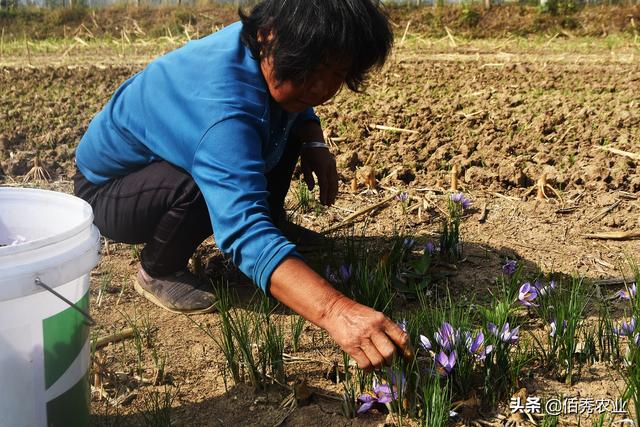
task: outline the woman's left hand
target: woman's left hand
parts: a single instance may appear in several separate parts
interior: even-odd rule
[[[315,183],[313,173],[317,176],[320,192],[320,202],[324,205],[329,206],[334,203],[338,192],[338,178],[335,159],[327,148],[314,147],[312,148],[303,148],[301,151],[301,165],[304,179],[309,189],[313,190]]]

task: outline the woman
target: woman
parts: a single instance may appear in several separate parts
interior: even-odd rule
[[[203,313],[214,310],[214,299],[185,267],[197,246],[213,233],[217,245],[260,288],[326,331],[365,369],[391,362],[397,347],[408,352],[407,337],[394,322],[374,310],[344,296],[306,265],[293,243],[280,231],[287,226],[282,209],[293,170],[299,156],[308,185],[313,186],[313,172],[318,179],[321,203],[331,205],[337,196],[337,177],[335,161],[324,142],[321,124],[312,107],[331,99],[344,83],[352,90],[359,90],[368,72],[384,63],[393,42],[388,22],[375,0],[264,0],[238,22],[210,36],[192,42],[150,63],[144,70],[127,80],[90,124],[76,151],[75,193],[93,206],[96,224],[103,235],[120,242],[145,243],[135,286],[137,291],[156,304],[174,312]]]

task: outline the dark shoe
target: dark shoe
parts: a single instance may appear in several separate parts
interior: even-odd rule
[[[320,249],[327,243],[327,239],[321,234],[286,220],[278,222],[276,225],[282,232],[288,240],[295,244],[298,251],[301,252],[312,252]]]
[[[169,311],[177,313],[194,314],[208,313],[215,310],[215,300],[214,296],[211,292],[207,291],[205,285],[189,272],[182,271],[169,275],[155,278],[151,277],[140,267],[134,281],[134,287],[137,292],[155,304]]]

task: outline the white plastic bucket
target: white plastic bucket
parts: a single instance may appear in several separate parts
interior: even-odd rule
[[[81,199],[62,193],[42,190],[0,187],[0,246],[0,275],[0,427],[71,426],[88,425],[90,401],[88,375],[90,353],[89,340],[89,323],[82,313],[51,292],[36,284],[38,280],[88,314],[89,296],[89,273],[99,260],[100,237],[97,228],[92,225],[93,217],[91,207]],[[16,241],[23,242],[7,246]]]

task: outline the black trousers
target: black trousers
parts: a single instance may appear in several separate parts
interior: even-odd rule
[[[141,263],[144,270],[152,276],[163,276],[186,268],[189,259],[199,244],[213,233],[208,210],[203,196],[191,176],[185,171],[165,161],[158,161],[134,172],[101,185],[92,184],[78,171],[74,177],[74,194],[92,205],[95,224],[103,235],[117,242],[133,244],[146,243],[141,253]],[[300,142],[290,139],[280,161],[267,175],[268,203],[274,224],[284,219],[284,201],[290,185],[292,175],[300,153]]]

